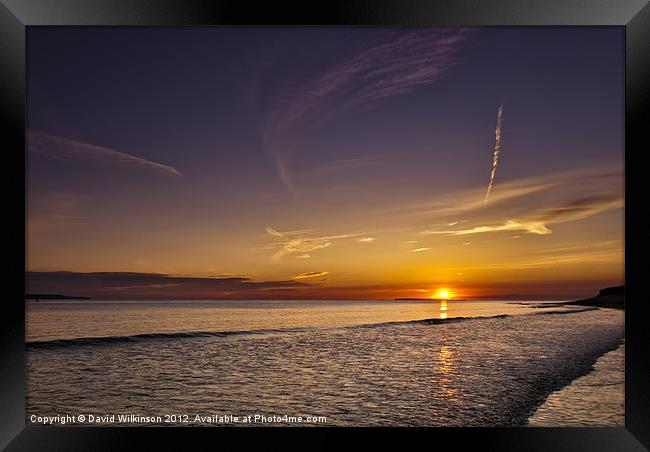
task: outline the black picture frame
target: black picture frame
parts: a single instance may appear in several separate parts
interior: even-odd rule
[[[224,439],[236,440],[235,447],[246,447],[253,441],[264,441],[263,446],[339,446],[341,433],[360,435],[366,448],[392,441],[418,440],[434,448],[473,446],[483,449],[541,451],[556,450],[605,450],[638,451],[650,449],[650,412],[648,330],[643,312],[643,268],[640,264],[648,247],[642,195],[643,167],[641,160],[650,148],[647,109],[650,98],[650,6],[646,0],[527,0],[412,0],[408,1],[366,0],[291,3],[193,0],[0,0],[0,87],[1,123],[7,127],[3,137],[6,168],[2,176],[7,185],[5,192],[14,204],[5,210],[6,243],[18,244],[25,239],[25,142],[25,48],[26,26],[185,26],[208,25],[288,25],[521,26],[625,26],[626,40],[625,148],[626,200],[625,214],[626,312],[626,393],[625,428],[553,428],[331,429],[256,429],[255,434],[238,428],[194,429],[75,427],[56,428],[25,425],[25,401],[24,286],[25,248],[19,246],[5,261],[5,275],[11,289],[2,302],[0,389],[0,446],[9,450],[110,450],[132,446],[151,446],[150,441],[156,438],[168,448],[177,444],[187,449],[198,438],[213,446],[225,446]]]

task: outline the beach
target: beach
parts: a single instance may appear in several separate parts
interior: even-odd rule
[[[587,426],[618,427],[624,425],[625,402],[625,347],[624,344],[600,357],[594,366],[594,370],[586,375],[575,380],[567,386],[551,394],[529,420],[528,426],[583,427]]]

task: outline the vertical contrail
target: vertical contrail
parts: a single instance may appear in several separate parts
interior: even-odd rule
[[[489,183],[484,201],[484,205],[486,205],[488,201],[492,189],[499,157],[501,144],[501,132],[503,113],[503,105],[501,104],[498,109],[497,116],[497,121],[495,131],[495,144],[493,156],[493,164]]]

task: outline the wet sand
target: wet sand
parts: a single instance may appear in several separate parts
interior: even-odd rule
[[[624,385],[625,379],[624,366],[625,347],[623,343],[620,347],[600,357],[596,363],[592,372],[575,380],[567,386],[549,395],[546,400],[529,419],[529,426],[557,426],[561,427],[578,426],[596,426],[619,427],[624,426],[624,398],[625,392]]]

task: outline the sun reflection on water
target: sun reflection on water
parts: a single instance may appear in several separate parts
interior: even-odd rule
[[[440,347],[439,355],[440,369],[444,374],[448,374],[452,371],[453,357],[453,353],[450,347],[444,345]]]
[[[446,300],[441,300],[440,303],[440,311],[439,318],[442,319],[446,319],[448,315],[447,314],[447,309],[448,309]]]
[[[452,398],[458,394],[458,390],[454,386],[455,374],[454,355],[450,346],[442,345],[439,350],[437,359],[438,369],[441,375],[437,383],[438,389],[445,398]]]

